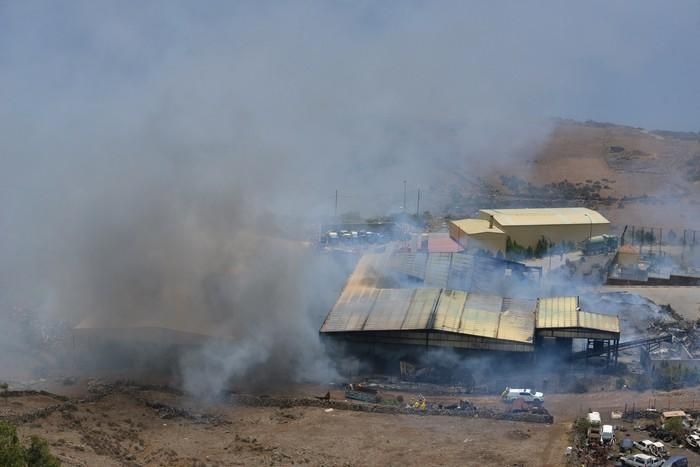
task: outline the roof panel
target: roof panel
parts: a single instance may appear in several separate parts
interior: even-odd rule
[[[413,329],[424,329],[428,328],[430,319],[441,293],[441,289],[437,288],[420,288],[415,290],[412,301],[409,304],[405,319],[400,328],[406,330]]]
[[[606,218],[596,211],[590,209],[579,207],[571,208],[541,208],[519,209],[488,209],[480,210],[479,217],[485,221],[491,216],[502,226],[558,225],[565,224],[571,225],[608,224],[610,223]]]
[[[491,233],[496,235],[500,234],[504,235],[504,232],[494,225],[495,226],[490,226],[490,221],[483,219],[468,218],[464,219],[450,221],[450,223],[454,225],[466,234],[469,235],[473,235],[487,233]]]
[[[378,294],[373,306],[364,326],[363,330],[388,330],[401,328],[406,316],[414,291],[410,289],[381,289]]]
[[[538,302],[537,319],[536,328],[551,328],[576,327],[578,318],[576,310],[578,306],[578,297],[573,296],[571,297],[561,297],[541,298]]]
[[[495,312],[501,312],[503,301],[503,297],[499,296],[480,294],[473,293],[468,296],[465,306],[468,309],[478,309]]]
[[[601,330],[616,333],[620,332],[619,318],[616,316],[589,312],[579,311],[579,327],[583,328]]]
[[[500,318],[500,312],[497,312],[474,308],[467,307],[463,312],[461,322],[457,332],[478,336],[493,338],[497,338]]]
[[[451,253],[431,253],[428,257],[426,266],[424,283],[426,286],[441,287],[447,287],[448,278],[453,254]]]
[[[438,302],[433,328],[436,329],[451,331],[459,331],[461,317],[467,296],[466,292],[454,290],[443,290]]]
[[[323,332],[347,331],[355,331],[362,330],[373,306],[378,293],[378,289],[368,288],[363,288],[347,294],[343,294],[329,314],[321,329]]]
[[[500,320],[497,337],[499,339],[532,343],[534,330],[534,311],[526,311],[506,310],[500,314]]]

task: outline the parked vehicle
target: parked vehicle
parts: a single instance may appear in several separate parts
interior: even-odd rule
[[[530,389],[512,389],[508,387],[503,391],[501,396],[503,400],[507,402],[511,402],[517,399],[522,398],[525,402],[538,403],[544,403],[544,394],[541,392],[536,392]]]
[[[654,444],[652,441],[648,440],[644,440],[640,441],[635,441],[634,443],[634,447],[641,451],[641,452],[651,454],[652,449],[654,448]]]
[[[652,446],[650,451],[652,455],[659,457],[664,457],[664,458],[668,456],[668,454],[664,444],[660,441],[652,442]]]
[[[664,464],[664,460],[647,454],[635,454],[631,456],[622,457],[621,461],[623,465],[638,467],[660,467]]]
[[[603,444],[614,444],[614,430],[612,425],[603,425],[602,427],[601,436],[601,440]]]
[[[634,446],[633,443],[632,439],[628,435],[620,441],[620,451],[623,452],[628,452],[632,450]]]
[[[601,418],[599,412],[590,412],[587,416],[589,426],[587,434],[588,443],[597,445],[602,444],[601,427]]]
[[[679,455],[677,456],[673,456],[666,460],[662,465],[662,467],[688,467],[688,457]]]
[[[696,449],[700,448],[700,435],[699,435],[695,433],[690,433],[692,434],[687,435],[685,439],[686,444],[692,449]]]

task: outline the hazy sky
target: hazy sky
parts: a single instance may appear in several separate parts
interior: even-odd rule
[[[669,2],[503,2],[215,2],[1,1],[0,8],[0,97],[5,116],[51,126],[52,119],[69,117],[73,112],[95,112],[117,103],[147,106],[158,97],[141,95],[146,88],[172,85],[164,75],[184,77],[181,66],[207,64],[206,68],[188,70],[192,94],[212,84],[206,77],[239,62],[260,72],[277,74],[270,92],[295,92],[306,73],[329,77],[329,82],[317,90],[318,106],[342,103],[330,95],[370,83],[376,95],[366,95],[374,106],[392,106],[396,99],[434,98],[442,103],[446,115],[471,104],[477,94],[487,94],[500,107],[499,95],[514,109],[538,116],[557,116],[610,121],[653,128],[700,131],[700,3],[690,0]],[[254,81],[254,72],[242,73]],[[289,89],[281,84],[289,78]]]

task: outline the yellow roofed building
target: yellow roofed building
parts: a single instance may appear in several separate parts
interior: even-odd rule
[[[504,252],[507,238],[525,248],[530,247],[534,248],[542,238],[554,244],[583,241],[591,237],[608,233],[610,222],[598,212],[586,208],[577,207],[573,208],[481,209],[477,218],[451,221],[449,226],[450,236],[466,249],[481,248],[494,252]]]

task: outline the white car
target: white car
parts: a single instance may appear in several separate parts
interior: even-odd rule
[[[652,455],[659,457],[665,457],[667,456],[667,452],[665,446],[662,442],[659,441],[651,443],[653,444],[650,451]]]
[[[544,394],[541,392],[536,392],[530,389],[512,389],[508,387],[504,391],[501,396],[504,401],[510,402],[514,401],[518,399],[522,399],[526,402],[540,403],[544,402]]]
[[[692,448],[696,449],[700,447],[700,435],[696,434],[697,433],[692,433],[687,436],[685,440],[688,445]]]
[[[664,460],[656,457],[645,454],[637,454],[621,458],[621,462],[625,465],[637,467],[658,467],[663,466]]]
[[[652,449],[655,449],[655,446],[653,442],[649,440],[644,440],[640,441],[635,441],[634,443],[634,447],[641,451],[645,453],[651,453]]]

